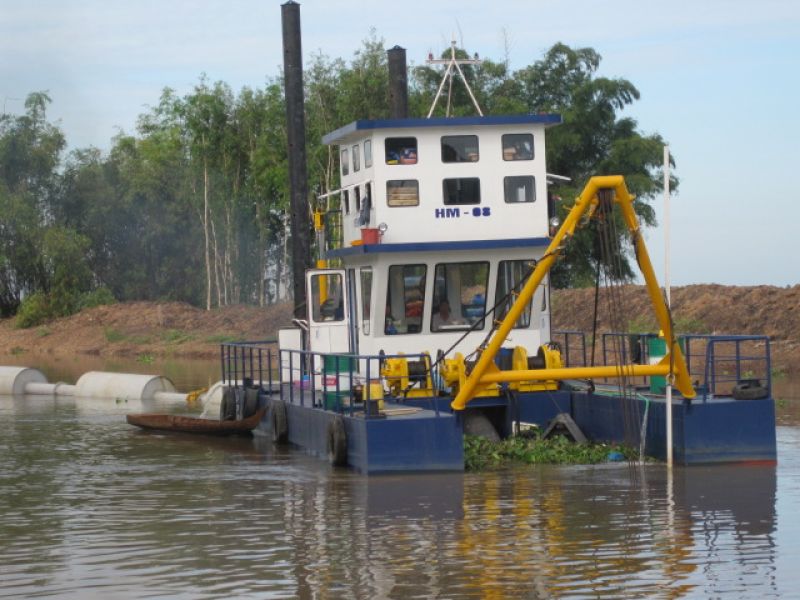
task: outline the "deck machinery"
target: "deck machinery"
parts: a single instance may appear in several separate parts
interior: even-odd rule
[[[680,393],[673,399],[674,454],[677,464],[775,460],[774,404],[770,393],[768,340],[741,336],[678,338],[653,271],[623,176],[592,177],[561,225],[557,222],[547,191],[545,132],[561,120],[557,114],[356,121],[329,134],[322,140],[338,150],[342,187],[320,197],[315,216],[321,267],[306,273],[307,315],[281,331],[275,372],[258,344],[226,344],[222,348],[224,379],[258,387],[271,406],[261,430],[363,472],[462,470],[464,428],[507,436],[520,424],[545,425],[558,414],[567,413],[591,440],[620,441],[631,436],[621,414],[638,414],[647,454],[665,456],[665,397],[652,381],[669,378]],[[551,331],[549,270],[570,243],[574,231],[601,210],[621,210],[659,324],[664,352],[637,353],[638,365],[624,351],[606,364],[577,366],[563,349],[564,333]],[[721,350],[725,343],[735,344],[735,356]],[[593,385],[567,385],[566,381],[591,380]],[[750,342],[757,352],[740,350]]]

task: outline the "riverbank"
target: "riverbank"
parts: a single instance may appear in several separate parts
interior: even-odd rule
[[[276,338],[278,328],[287,325],[291,318],[291,305],[283,304],[264,307],[232,306],[207,311],[182,303],[133,302],[97,307],[29,329],[17,329],[13,319],[0,320],[0,354],[92,355],[97,356],[135,357],[217,358],[219,342],[239,340],[263,340]],[[777,371],[792,372],[800,370],[800,286],[781,288],[770,286],[735,287],[710,284],[675,287],[672,292],[673,314],[679,333],[735,333],[764,334],[771,336],[774,367]],[[594,289],[556,290],[552,296],[554,329],[592,330]],[[632,331],[653,331],[655,323],[645,290],[640,286],[624,286],[622,294],[625,300],[627,324]],[[609,328],[605,295],[600,292],[598,330],[603,331]]]

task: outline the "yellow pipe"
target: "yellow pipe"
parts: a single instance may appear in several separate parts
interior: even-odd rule
[[[669,364],[657,364],[655,365],[618,365],[594,367],[576,367],[533,370],[500,371],[484,374],[479,383],[484,384],[523,381],[606,378],[649,376],[658,375],[667,375],[670,369]]]
[[[488,383],[499,374],[483,377],[519,317],[529,302],[544,277],[560,254],[562,242],[574,232],[579,220],[591,206],[596,206],[598,202],[597,195],[598,190],[612,188],[615,192],[615,200],[620,204],[626,223],[635,236],[637,255],[659,323],[664,331],[671,333],[671,328],[663,329],[663,321],[670,321],[643,242],[639,233],[638,222],[632,207],[633,197],[629,194],[622,175],[592,177],[580,195],[528,280],[475,365],[450,406],[455,410],[463,410],[474,395],[477,386],[481,383]],[[693,398],[695,394],[679,347],[675,343],[671,350],[677,358],[674,362],[675,370],[678,376],[677,387],[686,398]],[[580,378],[573,369],[568,369],[572,374],[566,378]],[[621,367],[606,367],[618,374]],[[668,366],[666,371],[655,374],[666,374],[670,371]],[[600,378],[604,375],[593,375]]]

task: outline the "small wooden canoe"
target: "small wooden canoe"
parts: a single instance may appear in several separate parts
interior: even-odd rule
[[[266,408],[263,408],[251,416],[241,420],[215,420],[181,415],[148,413],[144,414],[129,414],[126,418],[128,423],[145,429],[223,436],[236,434],[249,433],[259,424],[266,412]]]

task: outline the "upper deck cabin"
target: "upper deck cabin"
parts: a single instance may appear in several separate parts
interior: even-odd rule
[[[324,144],[338,146],[341,172],[340,202],[343,248],[329,255],[340,256],[369,251],[359,246],[363,229],[374,229],[384,224],[381,244],[411,244],[423,242],[455,242],[469,240],[525,240],[546,238],[548,231],[548,218],[545,151],[545,128],[562,122],[559,115],[529,115],[356,121],[325,136]]]

